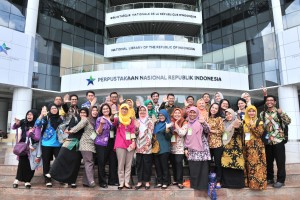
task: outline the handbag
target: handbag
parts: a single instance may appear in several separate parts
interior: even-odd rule
[[[22,156],[30,154],[29,153],[30,147],[29,149],[28,139],[29,141],[28,137],[26,137],[26,141],[24,142],[20,142],[16,143],[16,144],[13,149],[13,153],[18,156]],[[18,129],[16,129],[16,141],[18,141]]]
[[[152,153],[156,154],[159,153],[160,149],[160,146],[158,141],[155,134],[154,136],[153,134],[152,141]]]

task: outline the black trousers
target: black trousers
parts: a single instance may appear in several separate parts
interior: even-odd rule
[[[119,184],[118,173],[118,162],[116,152],[114,151],[114,147],[115,139],[111,138],[110,138],[108,142],[108,144],[106,148],[106,154],[105,152],[106,158],[105,164],[106,163],[108,159],[109,165],[109,169],[108,184],[112,185],[117,184]]]
[[[53,155],[56,158],[58,156],[60,149],[60,147],[53,147],[45,146],[41,146],[42,148],[42,152],[43,168],[43,173],[44,175],[49,173],[50,169],[50,163],[53,159]]]
[[[211,156],[212,157],[214,158],[215,166],[215,170],[214,170],[217,176],[217,182],[221,182],[222,174],[221,158],[223,153],[223,147],[220,147],[216,148],[210,148],[210,152]]]
[[[136,153],[136,162],[137,172],[138,182],[150,182],[152,169],[152,154],[144,154]]]
[[[281,143],[274,145],[266,145],[265,148],[266,152],[267,168],[267,179],[269,180],[273,180],[274,178],[274,160],[276,161],[277,169],[277,182],[284,183],[286,178],[286,173],[285,164],[286,160],[285,149],[285,145],[282,141]]]
[[[107,184],[106,180],[105,171],[105,167],[107,160],[107,153],[108,153],[105,146],[95,145],[96,149],[96,154],[98,169],[98,176],[99,184]]]
[[[169,173],[168,162],[169,154],[168,152],[166,153],[154,155],[155,166],[156,170],[157,178],[157,184],[169,185]]]
[[[181,184],[183,183],[183,164],[184,154],[171,154],[171,159],[173,174],[173,181],[178,183]]]

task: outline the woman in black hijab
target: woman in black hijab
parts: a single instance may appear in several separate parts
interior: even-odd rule
[[[16,129],[20,128],[21,130],[20,140],[15,142],[26,142],[26,138],[30,139],[32,144],[37,143],[39,139],[35,138],[33,133],[34,131],[34,127],[35,119],[36,121],[38,115],[36,110],[29,110],[26,114],[24,119],[20,120],[16,118],[15,117],[15,122],[13,126],[12,125],[12,129],[16,130]],[[29,155],[22,155],[24,156],[19,156],[19,160],[17,172],[15,182],[14,180],[13,187],[17,189],[19,181],[24,182],[25,182],[25,187],[29,189],[31,186],[30,182],[34,175],[35,170],[31,170],[30,162],[29,159]]]

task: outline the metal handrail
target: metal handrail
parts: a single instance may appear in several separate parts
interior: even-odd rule
[[[196,6],[187,4],[178,3],[166,2],[141,2],[137,3],[132,3],[120,5],[109,7],[107,9],[107,13],[115,12],[118,11],[134,9],[149,8],[162,8],[175,9],[179,9],[191,11],[197,11],[201,10]]]

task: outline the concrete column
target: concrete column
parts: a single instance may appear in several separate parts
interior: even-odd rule
[[[32,106],[32,90],[27,88],[15,88],[13,93],[12,106],[12,110],[11,121],[12,125],[14,122],[14,118],[23,119],[25,118],[26,112],[30,110]]]
[[[7,131],[7,127],[8,121],[7,123],[8,113],[8,102],[2,101],[0,101],[0,117],[1,115],[0,120],[0,129],[4,131],[5,132]]]
[[[27,9],[26,19],[25,30],[25,34],[27,34],[33,37],[35,37],[36,33],[37,23],[38,14],[39,4],[39,0],[30,0],[29,2],[28,0]]]
[[[274,21],[275,33],[277,33],[283,31],[283,24],[281,8],[280,4],[280,0],[271,0],[272,5],[272,9]]]
[[[278,88],[279,107],[284,111],[282,112],[286,112],[291,119],[291,123],[289,126],[289,140],[293,141],[294,140],[299,140],[300,138],[300,119],[299,106],[299,102],[297,86],[293,85],[289,85],[291,86],[282,86]]]

